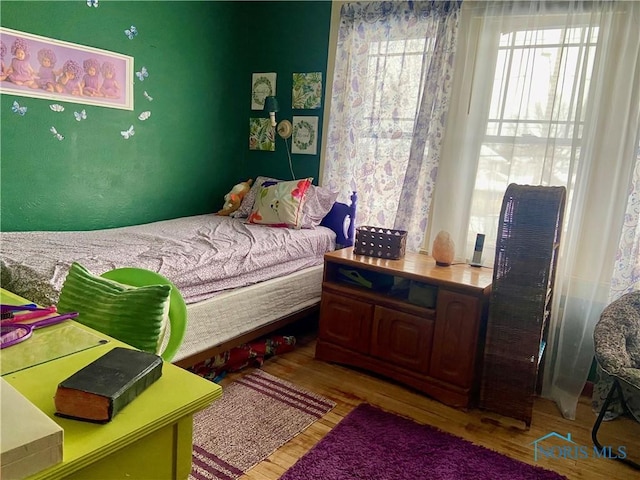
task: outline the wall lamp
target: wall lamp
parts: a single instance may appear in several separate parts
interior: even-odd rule
[[[271,122],[272,127],[275,127],[277,133],[285,141],[286,148],[292,179],[296,179],[293,169],[291,156],[287,140],[292,134],[292,125],[290,121],[285,119],[278,122],[276,120],[276,114],[279,110],[279,106],[277,98],[274,96],[266,96],[264,104],[264,111],[268,112]]]
[[[277,98],[274,96],[266,96],[264,104],[264,111],[268,112],[271,120],[271,125],[276,128],[276,130],[279,136],[284,139],[288,139],[292,134],[292,125],[290,121],[286,119],[279,122],[276,121],[276,114],[279,110],[279,106]]]

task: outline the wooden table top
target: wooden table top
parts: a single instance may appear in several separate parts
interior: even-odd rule
[[[363,268],[393,275],[401,276],[424,282],[432,281],[438,284],[446,285],[474,291],[489,291],[493,280],[493,270],[486,267],[473,267],[465,263],[455,263],[448,266],[438,266],[433,258],[428,255],[410,252],[405,253],[403,258],[396,260],[391,260],[368,256],[354,254],[352,248],[345,248],[325,254],[325,262],[329,261],[346,265],[357,268]]]

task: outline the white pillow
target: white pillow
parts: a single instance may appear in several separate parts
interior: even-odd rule
[[[301,228],[313,228],[319,225],[323,219],[329,212],[333,206],[338,196],[338,192],[333,192],[327,188],[311,185],[307,193],[305,202],[303,208],[303,216]]]

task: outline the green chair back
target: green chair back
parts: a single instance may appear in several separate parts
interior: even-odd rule
[[[162,352],[157,352],[164,360],[170,362],[176,354],[182,343],[186,331],[187,321],[187,311],[185,302],[180,292],[176,286],[166,278],[159,274],[150,270],[133,267],[122,267],[103,273],[101,277],[127,285],[139,287],[143,286],[163,284],[171,286],[169,312],[170,336],[165,348]]]

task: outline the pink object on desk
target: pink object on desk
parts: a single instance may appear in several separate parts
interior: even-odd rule
[[[31,320],[41,318],[53,314],[57,312],[57,306],[52,306],[44,308],[30,309],[26,311],[28,313],[15,313],[18,311],[22,311],[24,310],[19,310],[20,306],[13,311],[7,313],[11,313],[10,317],[2,320],[2,325],[12,324],[18,322],[27,320]]]
[[[4,324],[0,327],[0,349],[14,345],[28,339],[32,334],[34,329],[53,325],[78,316],[78,311],[56,316],[37,321],[33,323],[26,325],[14,323],[8,325]]]

